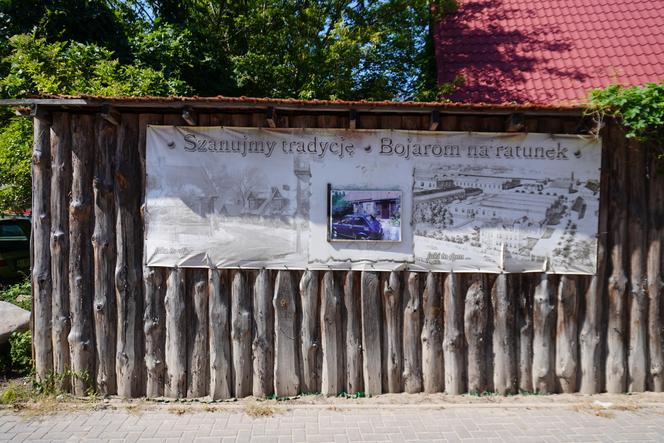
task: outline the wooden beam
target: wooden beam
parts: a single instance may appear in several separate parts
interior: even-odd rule
[[[119,126],[120,122],[120,115],[114,107],[108,106],[104,106],[99,114],[102,118],[110,123],[115,126]]]
[[[275,108],[271,106],[272,107],[268,107],[266,114],[266,121],[269,127],[271,128],[275,128],[276,126],[276,113]]]
[[[349,112],[349,129],[353,130],[357,128],[357,111],[354,109],[350,109]]]
[[[438,109],[434,109],[431,113],[429,130],[432,131],[436,131],[440,124],[440,112]]]
[[[523,114],[519,113],[515,113],[508,115],[505,124],[505,132],[519,132],[524,130],[525,126],[525,119]]]

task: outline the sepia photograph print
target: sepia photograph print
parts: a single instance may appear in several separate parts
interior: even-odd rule
[[[392,242],[401,242],[401,201],[402,195],[401,191],[387,190],[366,190],[334,189],[329,187],[329,214],[328,237],[330,241]]]

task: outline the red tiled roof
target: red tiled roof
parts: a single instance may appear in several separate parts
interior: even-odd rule
[[[436,51],[439,83],[450,82],[458,75],[463,75],[466,81],[449,97],[452,101],[466,103],[527,103],[545,105],[578,105],[586,101],[591,89],[612,84],[637,85],[664,80],[664,0],[459,0],[460,7],[457,13],[445,17],[439,24],[436,36]]]

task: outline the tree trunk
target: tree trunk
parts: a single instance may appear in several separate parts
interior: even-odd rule
[[[209,366],[208,355],[208,299],[207,276],[204,270],[190,269],[191,280],[189,288],[188,318],[187,325],[187,377],[188,386],[187,397],[192,398],[198,398],[207,395],[208,389],[208,370]]]
[[[311,393],[318,392],[320,383],[317,363],[320,344],[318,335],[319,325],[319,296],[318,292],[319,288],[318,275],[317,271],[306,270],[301,279],[299,285],[300,297],[302,309],[301,344],[301,354],[303,370],[302,373],[302,392],[307,393]]]
[[[444,342],[443,344],[445,368],[445,390],[447,394],[458,395],[465,392],[465,361],[464,348],[465,342],[464,333],[464,309],[463,296],[461,292],[458,274],[451,273],[446,276],[444,287]]]
[[[70,327],[69,294],[69,218],[68,210],[71,181],[71,154],[70,121],[68,113],[54,113],[52,123],[50,135],[52,165],[51,170],[51,237],[50,242],[52,293],[52,332],[53,354],[53,369],[56,374],[65,375],[70,369],[70,352],[67,338]],[[61,388],[68,391],[70,384],[68,378],[64,377]]]
[[[274,345],[272,340],[274,333],[272,299],[273,290],[269,271],[262,268],[259,272],[254,285],[254,298],[253,315],[255,328],[252,347],[253,353],[253,395],[256,397],[264,397],[272,395],[273,391],[273,351]]]
[[[343,359],[341,343],[338,342],[339,334],[338,328],[341,327],[341,315],[340,308],[341,302],[338,288],[332,271],[327,271],[324,275],[322,283],[321,294],[321,309],[320,318],[321,329],[323,362],[322,381],[322,389],[321,391],[323,395],[337,395],[342,391],[341,376],[339,372],[339,360]]]
[[[35,374],[37,381],[44,381],[53,370],[52,316],[51,302],[52,298],[51,260],[49,248],[49,236],[51,227],[50,204],[51,187],[50,122],[47,118],[36,116],[34,120],[34,140],[32,160],[32,230],[33,256],[32,275],[33,297],[33,312],[34,324],[32,333],[35,352]]]
[[[405,277],[406,285],[404,285],[404,306],[403,343],[404,365],[403,375],[404,387],[405,392],[410,393],[417,393],[422,391],[422,362],[421,341],[420,337],[422,329],[422,315],[421,294],[419,273],[415,272],[407,272]]]
[[[549,281],[549,277],[546,273],[542,273],[534,294],[533,321],[534,326],[533,353],[533,380],[535,392],[547,394],[555,392],[554,379],[554,364],[555,344],[554,340],[555,322],[555,307]]]
[[[186,396],[187,387],[186,360],[186,328],[185,305],[185,291],[184,270],[175,268],[169,270],[166,292],[164,303],[165,307],[165,349],[166,379],[164,392],[165,396],[172,398],[182,398]]]
[[[381,318],[381,312],[379,290],[379,277],[376,272],[362,271],[361,278],[361,300],[363,359],[364,385],[365,393],[370,396],[382,394],[381,340],[380,324]]]
[[[344,286],[344,304],[346,324],[345,330],[346,334],[345,344],[346,350],[346,389],[348,393],[354,394],[363,390],[362,336],[361,313],[361,298],[357,292],[357,273],[353,271],[349,271],[345,273]]]
[[[515,394],[517,387],[516,352],[515,325],[515,306],[510,295],[511,285],[506,274],[499,274],[494,283],[491,294],[493,307],[494,319],[493,347],[494,359],[494,388],[496,392],[504,395]]]
[[[278,397],[293,396],[297,394],[299,389],[299,380],[296,356],[297,352],[296,327],[296,316],[295,293],[290,271],[279,271],[276,278],[273,302],[275,313],[275,348],[276,352],[274,369],[275,393]]]
[[[209,333],[210,377],[210,384],[209,393],[213,400],[232,398],[232,369],[230,345],[230,296],[227,281],[222,275],[222,271],[218,269],[210,269],[208,285],[209,293]]]
[[[578,306],[577,283],[576,279],[571,276],[564,275],[560,277],[557,301],[558,302],[557,317],[556,342],[556,371],[557,385],[560,392],[567,393],[574,393],[577,389],[578,355]]]
[[[422,347],[422,367],[424,392],[429,393],[443,392],[444,386],[443,377],[444,371],[442,345],[443,340],[442,307],[442,300],[437,273],[429,272],[427,276],[426,283],[423,295],[423,305],[424,321],[421,335]]]
[[[252,328],[252,314],[251,299],[249,291],[249,287],[245,273],[239,270],[234,272],[231,294],[231,334],[232,344],[233,374],[235,397],[242,398],[251,395],[252,389],[252,375],[251,352]]]
[[[488,339],[489,299],[486,283],[486,277],[479,275],[474,275],[473,281],[466,293],[464,318],[465,334],[468,352],[468,391],[471,393],[481,394],[487,390],[487,382],[488,374],[486,361],[488,357],[486,353]]]

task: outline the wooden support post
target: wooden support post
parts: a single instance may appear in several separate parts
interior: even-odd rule
[[[189,290],[187,317],[187,397],[192,398],[199,398],[208,394],[208,370],[209,366],[208,353],[208,299],[207,276],[204,270],[193,269],[189,271],[191,276]]]
[[[438,109],[434,109],[431,113],[430,119],[429,130],[433,131],[437,130],[440,124],[440,112]]]
[[[558,392],[569,393],[577,392],[577,377],[579,360],[578,355],[578,309],[577,280],[572,276],[564,275],[560,277],[557,300],[558,304],[557,313],[556,344],[556,375]]]
[[[385,283],[383,291],[383,304],[386,315],[386,324],[385,324],[387,340],[387,366],[388,392],[393,393],[402,392],[402,364],[403,358],[401,336],[402,336],[401,329],[402,322],[401,317],[402,306],[401,301],[402,294],[400,277],[397,271],[392,271]]]
[[[332,271],[326,271],[323,277],[321,291],[321,310],[320,315],[321,335],[323,364],[322,371],[322,387],[321,391],[323,395],[337,395],[343,390],[341,381],[342,375],[339,371],[340,368],[339,361],[343,361],[342,348],[341,344],[338,339],[340,335],[341,321],[341,299],[337,285]]]
[[[66,374],[70,369],[70,357],[69,344],[67,338],[70,327],[69,294],[69,218],[68,210],[71,181],[71,153],[70,120],[68,113],[53,113],[50,136],[51,150],[51,194],[50,198],[51,226],[50,252],[51,258],[52,298],[52,333],[53,355],[53,369],[56,374]],[[62,382],[62,390],[68,390],[70,385],[69,380],[65,377]]]
[[[662,240],[664,236],[664,172],[658,169],[660,164],[657,156],[651,153],[648,212],[650,217],[648,231],[647,279],[649,304],[648,321],[649,349],[650,353],[649,365],[649,371],[652,378],[652,389],[656,392],[664,392],[664,332],[662,326],[664,322],[664,314],[662,310],[664,299],[664,283],[662,275]]]
[[[445,277],[444,292],[444,337],[443,348],[444,352],[445,386],[445,392],[449,394],[456,395],[462,394],[466,391],[465,382],[465,348],[464,327],[463,323],[464,319],[464,304],[458,274],[450,273]]]
[[[444,387],[444,380],[443,382],[444,369],[442,348],[443,336],[442,310],[443,306],[439,279],[437,273],[429,272],[427,276],[423,297],[423,307],[424,321],[421,335],[422,347],[422,361],[423,383],[424,392],[429,393],[443,392]]]
[[[608,308],[606,369],[606,391],[610,393],[625,393],[627,376],[626,369],[626,335],[627,331],[625,306],[627,279],[624,266],[624,248],[627,216],[624,185],[626,177],[625,169],[626,157],[626,148],[623,140],[624,134],[617,128],[617,124],[610,124],[610,139],[618,141],[612,150],[611,169],[612,183],[615,185],[611,187],[609,212],[611,216],[610,230],[611,236],[611,273],[608,285]]]
[[[468,351],[467,355],[468,365],[468,389],[470,393],[480,394],[486,391],[488,378],[487,363],[488,356],[486,352],[489,338],[488,324],[489,318],[489,295],[486,284],[486,276],[480,275],[473,275],[473,281],[466,293],[464,318],[465,336]]]
[[[299,284],[299,290],[302,309],[302,323],[300,336],[302,369],[302,392],[307,393],[319,392],[319,387],[320,383],[317,363],[319,355],[320,344],[319,333],[319,292],[318,271],[305,270]]]
[[[32,233],[33,255],[32,276],[33,298],[33,316],[34,320],[33,337],[35,364],[35,374],[37,381],[44,381],[53,370],[53,344],[51,335],[52,315],[51,303],[52,297],[51,260],[49,246],[49,238],[51,226],[50,206],[51,190],[50,186],[51,174],[50,129],[50,119],[45,116],[38,116],[33,119],[33,128],[32,181]]]
[[[533,383],[535,392],[547,394],[555,392],[554,379],[554,364],[555,344],[554,340],[555,326],[555,307],[548,274],[542,272],[539,283],[534,291],[533,326],[534,335],[533,342]]]
[[[97,364],[96,384],[98,392],[103,395],[113,394],[117,393],[115,368],[116,362],[116,343],[117,313],[115,299],[115,283],[114,279],[116,250],[114,190],[114,162],[117,140],[116,126],[99,117],[96,123],[96,150],[93,185],[94,191],[94,232],[92,238],[94,261],[94,312]]]
[[[251,352],[252,330],[252,311],[251,300],[247,278],[244,272],[239,270],[234,272],[231,293],[231,330],[232,348],[234,393],[236,398],[242,398],[251,395],[252,389],[252,373]]]
[[[208,284],[209,296],[209,331],[210,381],[209,394],[213,400],[232,398],[232,370],[230,344],[230,299],[229,288],[226,280],[219,269],[211,269],[208,274],[209,278]]]
[[[166,289],[164,268],[147,268],[144,273],[144,318],[143,318],[145,342],[146,388],[146,397],[151,398],[160,397],[164,395],[165,376],[164,372],[165,362],[165,311],[164,302],[166,295]]]
[[[296,318],[295,292],[290,271],[279,271],[276,278],[273,302],[275,313],[275,359],[274,372],[275,394],[280,397],[296,395],[300,387],[296,361],[297,349]]]
[[[361,298],[358,293],[357,276],[357,272],[351,271],[345,272],[344,283],[344,308],[346,323],[345,333],[346,363],[346,389],[348,393],[353,394],[362,391],[363,387],[362,338],[361,313]]]
[[[357,113],[355,109],[350,109],[349,112],[349,129],[354,130],[357,128]]]
[[[532,368],[533,350],[533,291],[532,276],[528,274],[521,275],[519,290],[520,297],[517,306],[517,324],[519,336],[519,351],[518,360],[519,382],[518,388],[522,392],[533,392]]]
[[[647,274],[645,266],[645,244],[648,218],[647,213],[646,174],[641,174],[630,173],[629,178],[629,198],[628,202],[629,214],[628,230],[629,244],[629,318],[628,371],[628,392],[642,392],[646,390],[648,338],[647,332],[648,324],[648,296],[646,292],[647,280]],[[628,167],[630,171],[647,171],[647,163],[644,146],[633,140],[628,145]]]
[[[184,107],[182,111],[182,118],[187,124],[188,125],[193,126],[197,126],[197,114],[190,108],[192,107]]]
[[[187,389],[186,360],[186,327],[185,304],[185,275],[182,269],[175,268],[169,270],[164,304],[165,308],[165,352],[166,374],[164,396],[172,398],[182,398],[186,396]]]
[[[421,346],[422,316],[421,287],[419,277],[420,273],[414,272],[406,272],[405,277],[405,284],[403,290],[404,319],[403,328],[403,353],[404,357],[403,372],[404,390],[408,393],[417,393],[422,391],[422,357]]]
[[[273,341],[274,331],[274,316],[272,304],[273,289],[269,270],[261,269],[258,273],[254,286],[253,301],[254,336],[252,345],[253,355],[253,396],[258,397],[265,397],[273,394],[273,385],[274,345]]]
[[[499,274],[496,279],[491,292],[494,319],[493,347],[494,359],[494,390],[503,395],[508,395],[516,392],[517,386],[515,319],[515,306],[511,294],[514,288],[506,274]]]
[[[366,271],[362,271],[361,278],[361,304],[362,326],[363,362],[364,384],[365,393],[370,396],[382,394],[381,340],[380,326],[381,316],[381,311],[379,289],[379,277],[376,272]]]

